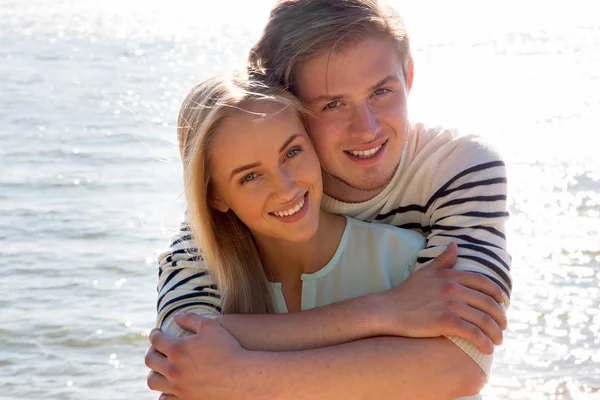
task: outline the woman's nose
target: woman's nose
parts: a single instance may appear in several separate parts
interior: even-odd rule
[[[276,179],[275,196],[280,203],[284,204],[293,200],[298,196],[299,192],[299,186],[290,174],[283,171],[281,171],[277,174]]]

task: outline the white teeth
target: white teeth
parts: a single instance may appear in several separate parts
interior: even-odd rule
[[[293,215],[299,211],[303,206],[305,202],[305,198],[303,196],[301,200],[295,207],[291,208],[293,209],[286,210],[282,212],[274,212],[274,214],[280,217],[289,216]]]
[[[365,151],[349,151],[351,154],[360,158],[368,158],[372,156],[377,153],[382,146],[383,145],[380,145],[372,149]]]

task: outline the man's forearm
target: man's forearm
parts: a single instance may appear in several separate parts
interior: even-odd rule
[[[330,399],[334,398],[355,399],[395,399],[402,398],[435,399],[453,399],[478,393],[486,382],[486,376],[476,363],[458,347],[446,338],[416,339],[389,337],[378,337],[320,349],[286,352],[252,352],[243,367],[246,372],[244,385],[248,387],[252,399]]]
[[[375,296],[367,295],[358,298],[342,302],[295,313],[252,315],[230,314],[218,317],[222,326],[248,350],[267,351],[285,351],[313,349],[336,345],[378,335],[384,334],[380,328],[380,322],[376,316],[378,306]]]

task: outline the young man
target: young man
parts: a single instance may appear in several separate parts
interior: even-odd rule
[[[185,224],[168,252],[161,255],[159,276],[158,325],[168,333],[180,333],[182,327],[197,334],[183,338],[170,337],[155,329],[145,361],[153,371],[147,380],[150,388],[185,398],[381,398],[454,398],[477,394],[485,382],[492,360],[493,343],[499,344],[506,321],[496,301],[507,306],[511,287],[504,224],[507,218],[505,166],[498,154],[474,136],[458,137],[450,132],[409,123],[406,105],[413,78],[413,65],[408,38],[397,14],[371,0],[280,0],[272,12],[263,36],[251,52],[250,65],[268,75],[271,84],[284,85],[309,106],[308,126],[323,167],[325,196],[322,206],[329,211],[369,221],[418,230],[427,237],[427,245],[418,258],[419,268],[428,264],[453,242],[458,244],[458,256],[452,270],[430,266],[422,268],[396,288],[377,297],[366,297],[307,311],[285,315],[226,315],[217,322],[189,315],[173,319],[176,312],[189,311],[208,317],[220,314],[218,291],[208,276]],[[371,337],[358,327],[384,324],[390,337]],[[322,339],[307,344],[300,340],[308,331]],[[441,265],[455,262],[447,253],[435,262]],[[389,316],[369,319],[369,313]]]

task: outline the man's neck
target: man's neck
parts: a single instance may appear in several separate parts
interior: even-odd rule
[[[303,273],[313,273],[321,269],[331,260],[337,249],[345,228],[346,221],[343,217],[321,211],[319,219],[319,227],[315,235],[308,242],[292,242],[256,235],[254,235],[262,262],[271,280],[284,283],[299,281]]]
[[[371,190],[361,190],[353,187],[344,182],[341,181],[334,177],[323,174],[323,183],[326,190],[326,195],[338,201],[346,203],[360,203],[368,201],[375,197],[384,190],[387,184],[382,187]]]

